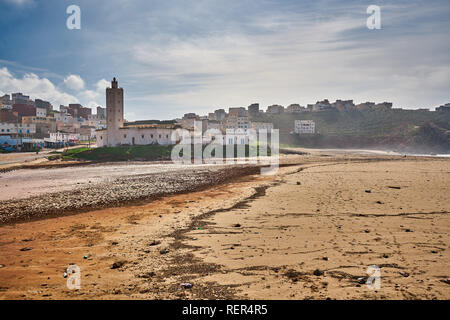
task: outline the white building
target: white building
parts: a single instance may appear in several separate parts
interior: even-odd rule
[[[7,123],[0,123],[0,135],[31,135],[36,133],[36,124],[27,124]]]
[[[118,87],[118,83],[115,77],[111,83],[111,88],[106,88],[106,109],[107,125],[106,129],[97,130],[97,146],[138,145],[160,144],[163,145],[174,144],[178,141],[172,141],[172,134],[181,127],[173,123],[162,124],[151,121],[141,121],[124,123],[124,110],[123,89]]]
[[[66,143],[70,141],[79,141],[80,139],[80,135],[78,134],[68,133],[57,132],[53,133],[50,133],[50,137],[49,138],[45,138],[43,139],[47,142],[54,142],[52,143],[61,142],[66,142]]]
[[[47,110],[44,108],[36,108],[36,116],[39,117],[46,117],[47,115]]]
[[[295,133],[300,134],[314,134],[315,132],[315,122],[311,120],[295,120]]]
[[[58,111],[54,112],[54,118],[55,118],[57,122],[65,123],[65,124],[74,122],[73,121],[73,117],[69,114],[64,112],[56,112]]]
[[[1,104],[1,109],[6,109],[11,110],[12,108],[12,102],[4,102],[2,103]]]

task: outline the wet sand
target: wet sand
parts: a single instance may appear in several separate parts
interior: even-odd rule
[[[450,161],[446,159],[426,159],[393,157],[299,157],[297,166],[281,168],[276,176],[249,175],[202,191],[170,196],[139,205],[93,211],[74,215],[0,227],[0,299],[179,299],[215,299],[219,298],[258,299],[450,299],[450,293],[450,228],[448,195],[450,191]],[[81,290],[68,290],[63,272],[71,262],[81,267]],[[371,264],[381,267],[381,289],[373,291],[365,286],[366,270]],[[192,289],[184,289],[179,285],[183,282],[193,283]],[[116,262],[119,268],[110,269]]]

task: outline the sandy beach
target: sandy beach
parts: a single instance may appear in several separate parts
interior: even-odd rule
[[[255,172],[240,173],[193,191],[184,191],[117,207],[100,208],[79,213],[0,226],[0,299],[316,299],[450,299],[450,200],[450,159],[380,155],[335,154],[328,152],[300,156],[292,155],[281,160],[290,165],[280,168],[275,176],[262,176]],[[76,264],[81,269],[81,289],[68,290],[63,273],[70,264]],[[368,266],[377,266],[380,271],[381,287],[375,291],[365,285]],[[191,289],[182,288],[181,283],[192,283]]]

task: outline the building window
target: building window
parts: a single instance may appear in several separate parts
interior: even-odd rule
[[[144,135],[141,135],[142,139],[144,139]]]
[[[169,135],[166,135],[166,138],[169,138]]]
[[[159,138],[161,138],[161,134],[159,134]]]
[[[126,136],[128,135],[124,134],[124,138],[128,137]]]
[[[153,134],[151,134],[151,138],[153,138]]]

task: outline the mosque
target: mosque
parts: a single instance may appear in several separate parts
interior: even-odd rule
[[[111,88],[106,88],[106,105],[107,127],[106,129],[97,130],[97,147],[109,146],[108,147],[123,145],[147,145],[152,144],[169,145],[178,142],[172,140],[172,134],[181,127],[173,121],[153,121],[155,120],[128,122],[124,122],[124,101],[123,88],[118,88],[118,82],[115,77],[111,83]]]

